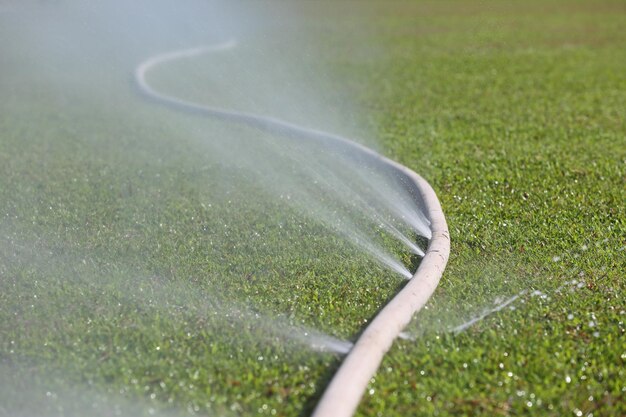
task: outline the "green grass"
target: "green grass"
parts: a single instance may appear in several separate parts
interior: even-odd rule
[[[334,75],[329,84],[331,109],[342,109],[348,96],[356,99],[355,112],[335,113],[330,124],[346,131],[375,130],[383,153],[423,174],[436,189],[446,214],[453,242],[449,266],[431,302],[408,329],[418,339],[396,342],[369,388],[357,415],[578,415],[609,416],[625,414],[625,247],[626,79],[626,9],[621,2],[458,3],[376,2],[348,12],[343,5],[298,5],[306,29],[325,46],[316,54]],[[241,146],[253,146],[259,135],[146,104],[132,94],[122,69],[117,77],[95,64],[88,69],[101,81],[91,96],[67,87],[86,74],[64,74],[59,83],[49,84],[24,56],[3,42],[0,85],[0,371],[0,416],[8,403],[18,408],[29,404],[53,412],[70,401],[47,401],[44,392],[84,392],[88,406],[93,395],[175,413],[308,415],[340,361],[340,356],[315,353],[267,328],[260,317],[280,316],[281,332],[293,325],[307,325],[346,338],[352,338],[403,283],[342,240],[267,195],[246,174],[219,161],[208,143],[238,134]],[[493,314],[458,335],[448,330],[493,304],[495,299],[537,289],[548,295],[546,299],[525,294],[510,308]],[[268,39],[288,48],[288,40],[268,30]],[[314,118],[324,109],[303,107]],[[166,86],[176,89],[173,77]]]
[[[484,415],[619,415],[625,412],[624,338],[625,290],[624,226],[626,127],[622,113],[626,107],[625,54],[626,37],[618,29],[626,20],[622,3],[593,4],[563,3],[512,5],[510,10],[491,3],[464,13],[461,7],[429,12],[428,7],[404,4],[398,12],[389,9],[379,27],[391,58],[378,69],[370,84],[387,86],[364,99],[376,109],[381,135],[395,159],[422,172],[436,187],[449,221],[453,245],[449,268],[427,311],[416,319],[438,323],[415,342],[399,342],[385,360],[375,383],[359,411],[360,415],[410,414]],[[458,311],[476,309],[497,293],[507,297],[525,288],[546,291],[549,301],[526,296],[514,311],[502,310],[457,336],[443,331],[453,323],[460,323]],[[572,292],[555,293],[555,288],[574,278],[585,286]]]

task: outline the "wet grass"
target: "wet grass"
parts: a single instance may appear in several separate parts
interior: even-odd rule
[[[8,109],[3,120],[2,191],[3,202],[0,331],[1,358],[4,369],[3,402],[10,412],[42,403],[48,414],[74,403],[74,390],[87,388],[103,404],[145,397],[144,413],[162,409],[207,414],[269,412],[278,409],[285,415],[298,414],[337,364],[338,355],[316,352],[298,339],[312,327],[349,340],[403,281],[386,272],[346,242],[260,191],[256,185],[225,164],[205,160],[194,146],[158,130],[140,134],[153,142],[137,145],[133,125],[114,115],[119,131],[97,130],[109,139],[83,140],[94,127],[93,121],[76,119],[69,133],[65,124],[38,123]],[[36,388],[16,397],[35,381],[41,381]],[[86,404],[81,404],[68,412],[79,415]],[[53,392],[55,400],[40,399],[48,392]],[[10,381],[19,376],[23,383],[14,386]],[[43,106],[37,110],[46,115],[52,111]],[[67,113],[83,111],[66,107]]]
[[[626,413],[624,398],[625,233],[626,83],[626,11],[620,2],[491,3],[383,3],[364,6],[343,25],[317,7],[311,11],[330,46],[324,56],[342,81],[336,86],[358,99],[360,114],[353,123],[367,123],[378,132],[384,153],[424,175],[439,193],[454,242],[449,267],[430,304],[407,331],[418,337],[394,344],[357,414],[362,415],[620,415]],[[6,54],[0,89],[0,339],[0,411],[35,405],[49,413],[81,414],[83,403],[71,410],[61,393],[82,387],[119,402],[140,402],[141,413],[157,410],[205,415],[245,414],[307,415],[341,357],[315,353],[285,335],[297,325],[311,326],[350,339],[402,283],[346,243],[260,191],[246,175],[201,152],[203,141],[232,136],[232,128],[150,107],[131,95],[123,73],[118,79],[103,77],[98,99],[116,100],[115,108],[34,81],[21,68],[20,54]],[[503,298],[528,290],[518,301],[457,335],[448,331]],[[375,43],[355,53],[354,43],[364,38]],[[236,133],[252,143],[257,134],[243,130]],[[277,328],[267,329],[265,317],[274,317]]]
[[[68,74],[47,77],[47,69],[65,67],[64,57],[30,55],[5,43],[0,106],[0,204],[2,219],[0,226],[0,414],[84,415],[86,409],[106,416],[117,409],[124,415],[153,414],[248,415],[253,413],[287,415],[307,414],[341,356],[314,351],[307,336],[313,329],[350,340],[405,280],[386,271],[346,241],[287,205],[288,191],[280,197],[260,187],[252,172],[238,170],[216,144],[225,143],[263,161],[272,154],[258,142],[270,140],[256,132],[163,109],[135,95],[127,76],[139,60],[129,59],[118,67],[100,68],[98,64],[68,67]],[[76,86],[77,80],[98,79],[99,83]],[[3,29],[14,39],[19,32],[9,25]],[[36,69],[26,65],[30,58],[40,63]],[[397,245],[389,241],[387,249],[397,252]],[[401,255],[407,264],[412,260],[407,252]]]

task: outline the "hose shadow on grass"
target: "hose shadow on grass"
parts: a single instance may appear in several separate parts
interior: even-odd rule
[[[330,383],[341,364],[344,357],[336,356],[329,367],[325,371],[322,376],[317,379],[316,384],[318,388],[315,393],[307,399],[303,406],[302,411],[297,415],[301,417],[309,417],[313,412],[323,394],[325,389]]]

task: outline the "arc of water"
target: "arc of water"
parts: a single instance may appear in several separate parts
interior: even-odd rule
[[[290,137],[316,141],[333,148],[349,156],[356,148],[360,155],[365,156],[379,165],[378,161],[379,155],[373,151],[346,138],[321,131],[300,126],[270,117],[201,105],[164,94],[157,91],[150,86],[146,78],[147,73],[156,66],[172,61],[189,58],[208,53],[231,49],[237,45],[236,41],[232,40],[217,45],[191,48],[157,55],[141,63],[135,70],[135,80],[141,93],[162,104],[181,110],[209,116],[242,124],[274,134],[278,134]],[[371,243],[359,233],[355,233],[356,228],[349,228],[353,232],[349,233],[344,226],[338,230],[347,237],[353,243],[368,253],[383,266],[407,279],[412,277],[411,272],[398,261],[388,254],[380,247]],[[423,256],[423,251],[404,237],[398,237],[399,231],[390,229],[390,233],[398,238],[414,253],[419,256]],[[423,224],[420,233],[428,237],[430,230]],[[311,200],[308,204],[313,208],[322,209],[317,203]]]

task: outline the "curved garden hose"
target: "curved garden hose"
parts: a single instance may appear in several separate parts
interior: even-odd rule
[[[348,354],[318,403],[312,416],[319,417],[347,417],[354,413],[368,384],[394,340],[411,319],[414,314],[421,309],[434,291],[445,268],[449,255],[450,241],[446,221],[439,202],[434,191],[424,179],[410,169],[344,137],[292,124],[275,118],[199,105],[157,92],[146,82],[146,75],[149,70],[165,62],[233,48],[237,42],[230,41],[219,45],[189,49],[158,55],[143,62],[135,69],[135,80],[142,95],[154,101],[176,109],[247,125],[271,133],[303,140],[313,140],[342,152],[357,156],[382,169],[390,171],[401,180],[406,189],[426,211],[431,233],[428,249],[412,279],[405,286],[379,313],[365,330]]]

